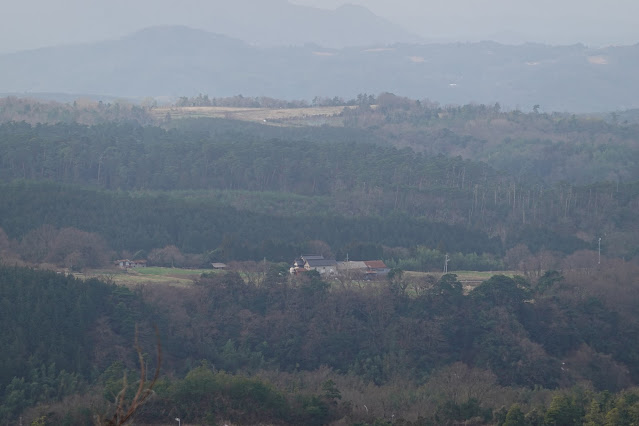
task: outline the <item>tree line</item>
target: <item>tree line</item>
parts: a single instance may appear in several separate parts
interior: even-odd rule
[[[363,287],[347,281],[327,283],[314,273],[294,278],[276,266],[249,282],[236,273],[206,274],[192,287],[151,286],[133,291],[94,280],[81,281],[69,276],[23,268],[0,266],[0,276],[3,323],[16,332],[3,334],[0,402],[5,422],[36,403],[65,404],[64,398],[79,391],[102,394],[108,400],[121,388],[123,371],[128,370],[132,384],[136,381],[134,353],[126,348],[134,338],[134,324],[147,331],[152,322],[160,329],[165,377],[158,386],[155,400],[140,415],[140,421],[159,422],[158,416],[186,417],[196,421],[272,421],[283,424],[297,424],[315,418],[319,425],[344,417],[361,422],[390,421],[393,413],[408,424],[434,424],[475,419],[476,424],[507,422],[508,418],[537,416],[536,424],[578,424],[584,417],[632,416],[634,392],[629,389],[639,381],[639,364],[633,336],[639,328],[636,312],[636,292],[628,279],[639,271],[630,263],[617,262],[598,271],[548,272],[535,280],[495,276],[466,293],[455,275],[415,278],[395,271],[387,281]],[[154,334],[142,331],[140,338],[145,351],[153,350]],[[67,407],[63,416],[93,399],[88,396]],[[570,423],[556,422],[553,416],[570,416]]]
[[[82,281],[67,275],[18,267],[0,265],[0,317],[4,330],[0,335],[0,413],[3,424],[15,421],[20,413],[30,405],[52,403],[86,389],[96,373],[105,368],[116,359],[117,346],[132,339],[135,322],[141,319],[141,301],[128,289],[107,284],[95,279]],[[99,345],[106,345],[102,350]]]
[[[219,261],[234,260],[254,260],[289,261],[299,254],[308,241],[322,240],[335,250],[352,248],[354,253],[357,244],[377,244],[389,247],[409,247],[424,244],[434,247],[441,246],[464,253],[502,253],[501,241],[465,227],[433,222],[400,214],[387,217],[351,217],[317,214],[284,216],[273,214],[242,211],[227,205],[220,205],[216,200],[167,195],[159,193],[141,194],[121,192],[105,192],[47,183],[16,182],[2,186],[0,193],[0,227],[7,232],[8,238],[22,241],[21,251],[27,260],[40,261],[55,260],[46,253],[47,241],[55,241],[46,224],[56,229],[73,228],[80,231],[66,231],[70,234],[84,232],[98,234],[108,247],[119,252],[126,250],[133,253],[143,249],[147,255],[154,249],[172,245],[187,253],[206,253]],[[83,251],[70,244],[69,248],[55,255],[65,257],[72,253]],[[100,250],[102,244],[86,244]]]
[[[21,179],[51,180],[122,191],[143,190],[217,191],[214,195],[244,191],[262,194],[261,199],[287,197],[294,203],[296,196],[307,197],[306,201],[338,215],[375,216],[386,217],[401,212],[433,222],[444,222],[482,231],[492,236],[497,236],[510,248],[525,238],[537,238],[545,245],[549,231],[572,243],[561,243],[562,251],[585,247],[574,236],[580,235],[585,244],[592,244],[605,228],[608,242],[604,249],[615,248],[615,255],[631,257],[636,249],[630,237],[638,232],[631,213],[639,193],[637,184],[600,183],[587,186],[562,185],[552,186],[526,184],[495,171],[485,164],[461,159],[421,154],[414,151],[354,141],[348,142],[349,137],[360,138],[363,134],[353,133],[344,140],[317,142],[318,134],[310,133],[311,141],[288,139],[263,139],[253,132],[260,129],[249,125],[248,134],[233,134],[223,120],[194,125],[191,130],[179,129],[167,130],[130,124],[108,124],[90,127],[75,125],[35,126],[17,123],[0,126],[2,146],[0,177],[6,181]],[[288,216],[292,213],[287,203],[280,201],[275,214]],[[243,209],[259,210],[260,206],[243,203]],[[231,195],[235,203],[245,195]],[[304,209],[302,203],[296,203],[296,212]],[[221,134],[214,132],[219,122]]]

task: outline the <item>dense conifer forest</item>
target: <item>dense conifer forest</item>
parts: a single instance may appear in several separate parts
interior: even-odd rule
[[[0,173],[4,181],[49,181],[79,186],[89,204],[107,202],[112,206],[99,209],[103,225],[83,224],[80,229],[113,237],[113,248],[144,249],[172,244],[190,253],[216,249],[223,234],[240,234],[240,240],[254,247],[269,239],[300,243],[305,239],[330,239],[335,252],[350,242],[376,242],[383,245],[408,247],[418,245],[419,236],[411,242],[383,227],[404,214],[441,228],[443,223],[485,234],[484,239],[501,238],[502,249],[474,237],[465,239],[462,235],[445,238],[429,232],[438,241],[424,240],[421,244],[458,252],[496,253],[523,243],[534,252],[544,249],[570,254],[578,249],[590,248],[605,233],[604,252],[631,258],[638,249],[633,237],[639,233],[632,213],[637,204],[637,186],[634,180],[596,182],[581,186],[562,182],[552,184],[525,180],[497,170],[483,162],[417,152],[358,139],[332,141],[333,129],[329,129],[322,142],[306,139],[262,137],[260,127],[237,128],[233,133],[224,121],[216,134],[216,120],[203,122],[209,130],[167,130],[135,124],[104,124],[89,127],[75,124],[37,125],[11,123],[0,126],[3,157]],[[257,221],[280,220],[281,224],[244,230],[225,220],[222,212],[208,226],[221,225],[206,242],[194,242],[177,231],[161,236],[144,236],[136,248],[118,236],[118,229],[97,229],[110,221],[125,234],[130,207],[139,212],[148,207],[159,213],[192,203],[204,208],[232,208],[261,216]],[[350,219],[374,231],[373,236],[351,224],[340,227],[340,235],[353,241],[337,241],[329,236],[319,238],[321,222]],[[161,233],[175,227],[188,227],[200,237],[207,232],[201,223],[206,218],[194,208],[189,209],[194,219],[168,212],[166,216],[184,218],[178,223],[163,223]],[[29,190],[42,191],[38,185],[4,190],[5,195],[30,198],[36,212],[38,201],[49,210],[52,203],[41,196],[28,197]],[[6,212],[1,223],[15,238],[44,223],[42,218],[33,218],[26,227],[8,223],[13,212]],[[80,222],[86,219],[64,212],[63,208],[80,208],[77,202],[59,202],[62,209],[49,214],[65,217],[67,222]],[[297,235],[287,236],[279,230],[288,220]],[[51,225],[73,226],[53,217]],[[275,231],[266,238],[258,234],[266,230]],[[261,251],[254,258],[270,257]],[[25,219],[19,208],[12,211]],[[58,189],[63,194],[75,192]],[[313,138],[323,137],[317,131]]]
[[[145,374],[153,396],[135,411],[135,424],[172,424],[177,417],[185,424],[362,425],[506,424],[511,425],[633,424],[639,420],[638,294],[639,127],[625,115],[595,117],[502,111],[498,105],[449,107],[382,94],[331,103],[350,107],[317,126],[304,125],[304,119],[258,123],[216,118],[156,119],[152,107],[83,103],[68,105],[7,98],[0,102],[0,369],[0,424],[92,424],[117,412],[117,394],[133,405],[136,386]],[[236,263],[232,272],[207,271],[189,285],[140,284],[128,287],[114,283],[115,259],[144,259],[149,265],[209,269],[212,262]],[[313,272],[292,276],[287,268],[297,255],[314,252],[339,260],[382,260],[392,269],[388,275],[369,282],[358,276],[325,277]],[[454,271],[492,271],[482,282],[464,283]],[[154,381],[149,377],[158,365],[161,377]],[[139,365],[136,339],[145,365]],[[85,278],[99,269],[102,278]],[[441,274],[447,258],[450,274]]]

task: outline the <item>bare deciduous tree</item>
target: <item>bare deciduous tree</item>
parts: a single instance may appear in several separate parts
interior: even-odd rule
[[[148,257],[149,262],[154,265],[161,266],[165,266],[178,267],[182,266],[185,260],[184,256],[177,247],[173,245],[169,245],[161,249],[156,249],[152,250]]]
[[[143,405],[152,396],[154,387],[158,379],[162,360],[162,356],[161,343],[159,337],[159,332],[156,326],[157,346],[157,362],[154,374],[150,383],[147,384],[147,368],[140,345],[138,341],[138,330],[136,325],[135,340],[135,349],[138,355],[140,366],[140,379],[136,393],[129,404],[126,401],[126,392],[128,388],[126,372],[123,379],[123,386],[116,397],[115,402],[116,409],[112,417],[107,419],[101,416],[96,416],[95,420],[96,426],[117,426],[126,424],[133,419],[134,415],[141,405]]]

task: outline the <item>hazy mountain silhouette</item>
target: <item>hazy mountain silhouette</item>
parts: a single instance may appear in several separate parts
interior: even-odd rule
[[[402,27],[374,14],[362,6],[345,6],[330,10],[292,4],[284,0],[182,0],[178,3],[173,0],[112,0],[103,4],[74,0],[65,8],[53,7],[42,0],[34,0],[32,7],[44,17],[32,31],[24,33],[24,27],[18,27],[12,32],[0,32],[0,53],[15,52],[29,48],[36,48],[120,38],[144,28],[159,26],[186,26],[225,35],[245,41],[249,44],[263,46],[288,46],[314,43],[329,47],[339,47],[402,42],[420,42],[420,38],[410,33]],[[27,13],[24,6],[13,5],[25,17]]]
[[[312,99],[315,95],[353,97],[360,93],[378,93],[385,91],[414,98],[427,98],[444,103],[495,103],[529,110],[538,103],[543,111],[602,111],[639,107],[639,100],[634,94],[639,92],[639,45],[592,50],[582,45],[555,47],[536,44],[508,46],[490,42],[458,44],[398,44],[390,46],[331,49],[309,44],[302,46],[266,48],[254,46],[230,37],[184,27],[153,27],[118,40],[80,45],[57,47],[0,55],[0,92],[48,92],[101,94],[126,97],[195,95],[201,93],[217,96],[245,95]]]
[[[365,7],[353,5],[346,5],[333,10],[325,10],[282,2],[251,3],[251,14],[246,13],[246,9],[236,10],[229,10],[225,16],[213,15],[209,24],[197,26],[198,27],[244,40],[252,44],[262,46],[282,46],[301,45],[309,43],[316,44],[326,47],[339,48],[349,46],[364,46],[405,42],[421,42],[420,37],[410,33],[400,26],[374,14]]]

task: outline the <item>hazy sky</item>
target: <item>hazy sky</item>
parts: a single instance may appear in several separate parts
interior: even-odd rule
[[[380,16],[384,17],[429,40],[454,41],[473,41],[485,39],[514,43],[528,41],[555,44],[571,44],[579,42],[596,46],[612,44],[639,44],[639,26],[636,21],[639,14],[639,1],[633,0],[377,0],[292,0],[298,4],[330,9],[346,3],[363,5]],[[0,27],[0,53],[67,43],[75,43],[117,38],[148,26],[163,24],[179,24],[206,28],[207,16],[202,10],[220,14],[242,1],[246,4],[257,1],[264,4],[283,0],[19,0],[4,0],[2,5],[3,21]],[[251,7],[245,7],[246,13],[251,13]]]
[[[556,44],[570,44],[579,43],[599,45],[639,43],[639,26],[637,21],[639,14],[639,1],[635,0],[434,0],[292,0],[291,3],[323,8],[334,8],[347,3],[362,5],[379,15],[387,18],[424,37],[435,39],[474,40],[508,36],[529,41]]]

